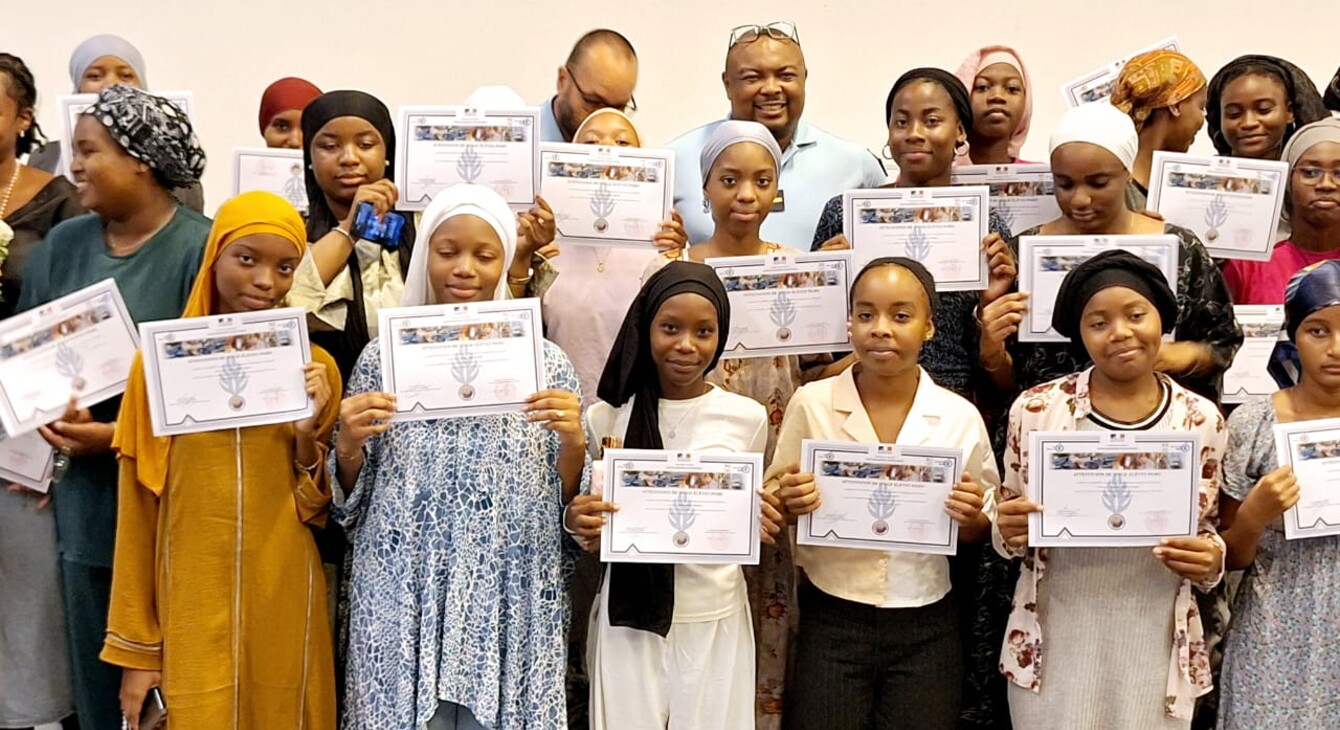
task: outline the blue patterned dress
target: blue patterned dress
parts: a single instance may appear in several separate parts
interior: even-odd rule
[[[346,496],[336,484],[335,517],[348,532],[352,555],[344,728],[422,729],[441,700],[465,706],[489,729],[546,729],[566,727],[564,683],[567,600],[564,585],[570,556],[561,526],[562,486],[555,467],[559,451],[558,436],[527,422],[522,414],[401,422],[366,443],[366,460],[356,485]],[[382,390],[379,343],[375,339],[366,346],[350,379],[346,395]],[[543,349],[549,387],[580,393],[576,373],[561,349],[546,341]],[[333,449],[328,464],[333,474],[337,464]]]

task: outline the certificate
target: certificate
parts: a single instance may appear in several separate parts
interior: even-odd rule
[[[1026,497],[1044,508],[1042,512],[1029,514],[1029,547],[1128,547],[1157,545],[1165,538],[1196,536],[1199,517],[1200,441],[1198,433],[1120,432],[1069,432],[1052,433],[1036,432],[1029,434],[1031,457]]]
[[[669,219],[673,201],[673,152],[664,150],[553,143],[543,143],[540,149],[540,193],[554,211],[558,241],[564,243],[642,248],[655,251],[653,240],[661,221]]]
[[[957,551],[958,525],[946,512],[946,502],[962,472],[963,454],[961,449],[805,440],[802,444],[802,471],[813,473],[821,499],[818,509],[797,519],[797,543],[806,545],[951,555]]]
[[[433,197],[446,188],[459,183],[474,183],[493,188],[516,210],[530,209],[537,187],[536,168],[539,110],[533,107],[510,110],[485,110],[460,106],[409,106],[399,108],[399,145],[397,151],[395,182],[399,191],[399,210],[423,211]]]
[[[61,154],[61,168],[58,172],[74,179],[69,173],[69,166],[73,158],[73,142],[74,130],[81,115],[97,102],[98,94],[75,94],[58,97],[59,117],[60,124],[59,139]],[[168,92],[151,92],[156,96],[166,99],[174,104],[190,117],[192,109],[193,93],[188,91],[170,91]]]
[[[934,277],[937,291],[981,290],[986,287],[989,273],[981,244],[990,231],[987,210],[989,192],[986,186],[928,188],[883,188],[849,191],[842,195],[845,214],[844,232],[853,250],[853,264],[857,268],[880,256],[901,256],[923,263]]]
[[[1073,108],[1085,104],[1110,98],[1112,90],[1124,65],[1134,56],[1159,49],[1175,51],[1180,51],[1177,36],[1171,36],[1155,43],[1135,51],[1117,60],[1093,70],[1061,86],[1061,92],[1068,106]]]
[[[305,312],[297,307],[254,312],[140,323],[140,338],[153,433],[159,437],[297,421],[312,416],[314,407],[307,393],[304,366],[311,360]]]
[[[233,196],[252,191],[269,192],[286,200],[301,213],[305,214],[309,210],[304,173],[303,152],[299,150],[272,148],[233,148]]]
[[[1237,352],[1229,369],[1225,372],[1222,403],[1242,403],[1254,397],[1270,395],[1278,390],[1277,384],[1267,370],[1273,350],[1281,335],[1285,317],[1283,305],[1235,305],[1233,309],[1235,317],[1244,334],[1244,342]]]
[[[763,470],[763,455],[748,453],[683,453],[653,450],[607,449],[604,456],[605,474],[604,500],[619,506],[618,512],[609,513],[601,535],[601,561],[608,562],[680,564],[758,564],[760,553],[760,489]]]
[[[1030,294],[1028,310],[1019,330],[1019,342],[1068,342],[1067,338],[1055,332],[1051,327],[1053,312],[1060,286],[1068,272],[1098,253],[1113,249],[1125,250],[1157,266],[1164,274],[1173,290],[1177,290],[1179,244],[1176,235],[1157,235],[1077,236],[1024,236],[1019,239],[1019,289]]]
[[[37,431],[31,431],[22,435],[11,438],[0,432],[0,482],[15,483],[37,492],[45,493],[49,491],[54,465],[54,450]]]
[[[1286,191],[1288,163],[1274,160],[1253,160],[1230,157],[1207,157],[1156,151],[1153,158],[1147,207],[1160,213],[1167,221],[1190,229],[1198,235],[1213,257],[1264,261],[1270,259],[1277,238],[1276,233]]]
[[[65,411],[73,393],[80,408],[86,408],[123,393],[139,341],[132,320],[114,280],[108,279],[0,322],[0,422],[11,437],[19,436],[58,419]]]
[[[791,255],[768,255],[706,259],[705,263],[715,269],[727,292],[731,308],[731,326],[723,358],[796,355],[851,350],[847,334],[847,320],[849,315],[850,251],[834,251]]]
[[[1275,424],[1274,430],[1279,466],[1292,466],[1299,488],[1299,502],[1283,514],[1286,539],[1299,539],[1323,536],[1340,535],[1340,418]]]
[[[379,332],[384,389],[398,396],[395,420],[422,420],[517,412],[525,405],[528,397],[548,386],[543,357],[539,299],[524,299],[380,309]]]
[[[953,168],[952,185],[984,185],[989,188],[989,209],[998,215],[1011,233],[1017,234],[1061,217],[1060,209],[1055,199],[1053,178],[1048,164],[1027,164],[1023,165],[967,165]]]

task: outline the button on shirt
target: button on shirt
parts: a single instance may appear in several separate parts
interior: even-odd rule
[[[837,137],[802,121],[798,126],[792,142],[783,152],[782,167],[777,184],[784,197],[784,209],[772,211],[763,223],[760,236],[767,241],[802,250],[808,250],[821,212],[828,199],[850,189],[878,187],[887,181],[887,175],[878,159],[860,145]],[[676,153],[674,207],[681,213],[690,245],[711,238],[715,226],[709,212],[704,211],[700,156],[702,148],[721,121],[716,121],[683,134],[665,147]]]

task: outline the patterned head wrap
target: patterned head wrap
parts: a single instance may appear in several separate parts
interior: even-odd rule
[[[1112,105],[1130,116],[1138,130],[1142,128],[1155,110],[1174,106],[1189,98],[1207,86],[1207,80],[1199,68],[1186,56],[1175,51],[1160,49],[1135,56],[1125,64],[1113,90],[1111,100]]]
[[[107,129],[111,137],[131,156],[149,166],[163,185],[169,188],[187,187],[201,178],[205,168],[206,156],[197,139],[188,116],[172,102],[139,89],[122,85],[115,85],[103,89],[95,103],[83,113],[94,118]]]

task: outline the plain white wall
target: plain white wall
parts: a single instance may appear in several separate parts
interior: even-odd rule
[[[209,211],[225,199],[231,185],[230,148],[262,145],[256,124],[260,93],[276,77],[302,75],[326,90],[356,88],[375,94],[394,111],[402,104],[458,103],[479,84],[506,83],[536,104],[553,93],[557,68],[582,32],[601,25],[622,31],[636,46],[641,61],[636,122],[647,145],[656,145],[727,111],[720,76],[730,27],[787,18],[798,24],[810,72],[805,119],[877,151],[884,144],[883,103],[892,81],[909,68],[929,64],[953,71],[972,48],[997,42],[1018,48],[1034,81],[1034,122],[1023,157],[1043,160],[1051,124],[1064,109],[1058,86],[1084,72],[1169,35],[1178,34],[1183,49],[1208,75],[1242,52],[1270,53],[1294,61],[1323,85],[1340,64],[1335,32],[1340,26],[1340,0],[1097,0],[1088,3],[1060,0],[963,0],[914,3],[903,0],[780,0],[736,6],[716,0],[604,3],[526,0],[463,3],[449,0],[288,0],[223,0],[215,2],[124,0],[112,15],[104,1],[66,0],[55,5],[6,0],[0,49],[23,57],[35,73],[40,91],[40,122],[55,133],[54,97],[69,92],[68,54],[84,38],[104,31],[122,35],[138,46],[146,58],[150,89],[195,91],[194,123],[210,158],[204,183]],[[1203,131],[1196,151],[1212,151]]]

